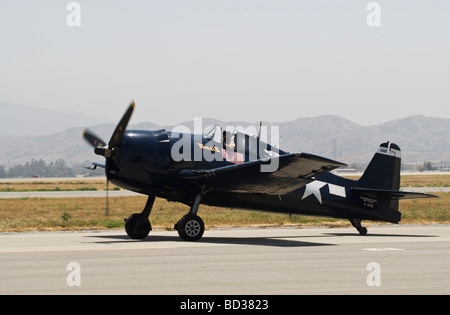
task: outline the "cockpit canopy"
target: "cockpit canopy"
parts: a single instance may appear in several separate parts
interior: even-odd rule
[[[237,128],[233,129],[228,127],[224,130],[221,126],[215,125],[204,129],[203,137],[209,139],[213,142],[223,144],[223,146],[232,144],[234,151],[245,153],[249,155],[255,159],[276,156],[280,154],[286,154],[287,152],[280,150],[263,141],[258,137],[256,127],[252,126],[245,129],[243,128]]]

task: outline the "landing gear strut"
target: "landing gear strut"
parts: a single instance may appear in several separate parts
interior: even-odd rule
[[[349,220],[354,227],[356,228],[360,235],[367,235],[367,228],[366,228],[361,225],[361,220],[359,219],[349,219]]]
[[[144,209],[141,213],[137,213],[133,214],[126,220],[125,227],[126,232],[130,238],[135,239],[142,239],[148,236],[149,233],[152,229],[149,219],[148,220],[155,198],[154,196],[149,196],[146,205]]]
[[[188,214],[184,216],[176,223],[174,227],[178,232],[179,236],[186,241],[195,241],[199,240],[202,236],[205,228],[203,220],[197,215],[197,213],[201,198],[202,194],[200,193],[196,195],[196,196],[193,204]]]
[[[189,213],[182,217],[174,227],[178,232],[179,236],[186,241],[198,241],[203,235],[205,228],[203,220],[197,215],[198,208],[202,197],[202,193],[198,193],[195,198]],[[144,209],[141,213],[134,213],[126,220],[125,227],[126,232],[131,239],[142,239],[148,236],[149,233],[152,229],[149,219],[148,220],[152,207],[155,200],[155,196],[149,196]]]

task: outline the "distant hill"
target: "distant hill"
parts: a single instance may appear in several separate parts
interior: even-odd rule
[[[328,115],[312,118],[300,118],[289,122],[271,123],[262,123],[266,126],[279,126],[280,134],[280,147],[290,152],[307,152],[332,158],[349,164],[354,163],[368,163],[380,143],[388,141],[395,142],[402,148],[403,162],[444,161],[450,161],[450,119],[433,118],[422,116],[412,116],[374,126],[364,126],[357,124],[338,116]],[[63,158],[67,163],[96,162],[102,162],[104,158],[94,155],[91,146],[86,144],[82,137],[83,126],[87,126],[107,142],[115,127],[115,123],[96,125],[97,118],[75,115],[73,121],[66,120],[63,126],[56,124],[57,117],[49,114],[48,119],[40,118],[42,122],[33,122],[33,115],[27,116],[32,109],[28,109],[26,118],[11,113],[6,117],[0,115],[0,165],[9,166],[25,163],[33,159],[42,159],[48,162]],[[246,127],[253,124],[245,122],[222,122],[218,120],[204,118],[203,123],[203,128],[216,124],[224,126],[241,126]],[[145,129],[152,130],[165,127],[150,122],[136,125],[131,124],[128,129]],[[27,129],[13,129],[14,125],[23,123],[22,119],[34,125]],[[25,135],[33,130],[38,125],[41,135]],[[188,121],[180,124],[190,127],[193,132],[193,121]],[[44,135],[45,130],[54,130],[61,129]],[[171,130],[174,126],[165,126],[166,130]],[[89,123],[89,119],[93,119],[94,123]],[[81,117],[78,123],[76,117]],[[12,137],[13,132],[19,132]],[[5,135],[7,129],[9,134]]]
[[[300,151],[304,151],[326,156],[348,163],[367,163],[380,143],[390,141],[398,144],[402,150],[403,162],[444,161],[450,161],[450,119],[433,118],[422,116],[412,116],[374,126],[362,126],[337,116],[324,116],[315,118],[303,118],[287,123],[280,124],[281,143],[291,150],[295,148]]]

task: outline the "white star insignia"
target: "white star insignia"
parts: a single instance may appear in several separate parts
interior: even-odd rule
[[[316,180],[306,185],[305,191],[303,195],[302,200],[311,195],[313,195],[317,198],[321,205],[322,203],[322,197],[320,191],[320,190],[323,186],[327,185],[327,183],[320,181]]]

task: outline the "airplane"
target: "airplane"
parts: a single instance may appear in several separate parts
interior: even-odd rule
[[[381,144],[361,177],[357,180],[351,180],[335,175],[331,171],[346,164],[323,157],[307,153],[290,153],[274,147],[255,136],[236,131],[231,135],[236,141],[233,149],[228,146],[226,132],[216,125],[203,135],[162,130],[126,130],[136,103],[132,101],[113,133],[107,144],[88,129],[83,130],[83,138],[93,146],[95,154],[105,157],[105,163],[94,163],[90,169],[104,167],[107,180],[122,188],[149,196],[142,212],[130,215],[125,223],[125,231],[131,239],[142,239],[148,236],[152,229],[149,218],[156,197],[189,205],[191,209],[174,226],[183,241],[197,241],[203,236],[205,229],[204,221],[197,215],[200,204],[214,206],[280,213],[348,219],[361,235],[367,235],[367,228],[362,226],[361,220],[382,221],[396,223],[400,222],[399,199],[432,198],[437,197],[429,194],[400,191],[401,150],[397,144],[387,142]],[[180,148],[180,139],[188,140],[189,145]],[[266,166],[276,165],[276,169],[262,171]],[[173,157],[175,152],[192,158]],[[206,154],[217,154],[218,158],[212,159]]]

